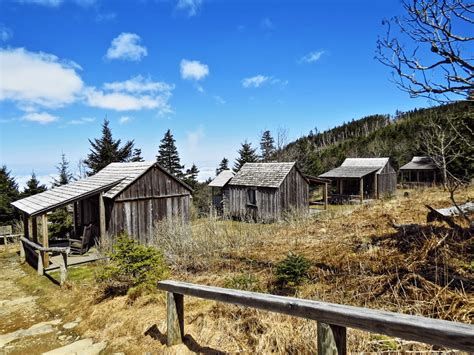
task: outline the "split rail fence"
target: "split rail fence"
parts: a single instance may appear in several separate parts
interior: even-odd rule
[[[469,352],[474,352],[474,325],[395,313],[370,309],[274,295],[208,286],[168,280],[159,282],[157,288],[167,292],[167,345],[172,346],[182,342],[184,334],[184,295],[259,309],[317,321],[317,344],[318,354],[346,354],[346,328],[353,328],[374,333],[386,335]]]

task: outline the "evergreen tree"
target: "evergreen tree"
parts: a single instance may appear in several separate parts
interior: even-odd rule
[[[131,157],[130,162],[143,162],[144,160],[142,156],[140,155],[142,154],[141,149],[136,148],[133,150],[132,159]]]
[[[270,131],[268,130],[267,130],[262,133],[261,142],[260,140],[261,159],[262,161],[267,162],[272,159],[273,156],[276,150],[275,145],[275,143]]]
[[[198,179],[197,179],[199,172],[199,170],[195,164],[193,164],[191,168],[186,170],[186,172],[184,178],[184,182],[190,186],[193,190],[197,188],[196,187],[198,183]]]
[[[45,185],[40,183],[40,182],[37,178],[35,173],[33,171],[31,177],[28,181],[27,180],[26,187],[21,194],[21,197],[24,198],[43,192],[47,190],[46,186]]]
[[[228,159],[224,157],[219,164],[218,168],[216,170],[216,176],[219,175],[222,171],[227,170],[229,169],[228,165],[229,161]]]
[[[69,163],[66,159],[66,155],[62,152],[61,161],[57,167],[56,166],[58,173],[58,179],[54,178],[53,181],[54,179],[52,186],[55,187],[67,184],[72,181],[74,180],[73,174],[69,171]]]
[[[111,130],[109,127],[109,120],[105,119],[102,128],[102,137],[98,139],[89,140],[92,147],[87,157],[84,161],[84,164],[91,170],[88,175],[93,175],[108,165],[113,162],[126,162],[131,160],[134,143],[133,141],[127,141],[121,148],[121,139],[115,140],[114,141]]]
[[[243,144],[242,142],[241,149],[238,150],[239,156],[234,164],[234,169],[233,167],[234,172],[238,172],[241,168],[246,162],[257,162],[258,160],[258,156],[256,152],[256,148],[252,148],[251,143],[248,143],[246,140]]]
[[[0,225],[11,225],[15,220],[19,218],[18,211],[10,204],[19,198],[18,186],[14,178],[10,176],[10,172],[4,164],[0,169]]]
[[[157,162],[169,172],[177,177],[182,178],[183,174],[182,169],[185,167],[181,165],[179,155],[175,144],[175,140],[169,128],[160,143],[158,155],[156,156]]]

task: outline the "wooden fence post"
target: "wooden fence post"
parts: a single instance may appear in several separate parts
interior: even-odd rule
[[[20,239],[20,262],[23,263],[26,261],[26,257],[25,248],[23,243]]]
[[[327,323],[317,322],[317,343],[318,355],[346,355],[346,328],[341,326],[326,324]]]
[[[167,292],[167,345],[170,346],[181,344],[184,334],[184,314],[183,299],[183,295],[171,292]]]
[[[42,246],[46,248],[50,247],[49,246],[48,227],[48,217],[46,213],[42,215]],[[49,266],[49,256],[48,252],[44,251],[42,257],[42,259],[43,263],[45,269]]]
[[[62,259],[63,263],[61,264],[60,265],[60,284],[61,286],[65,283],[67,279],[67,274],[68,272],[67,267],[68,269],[67,261],[67,257],[68,257],[66,252],[61,252]]]
[[[40,276],[44,275],[44,266],[43,261],[44,263],[43,257],[44,253],[42,251],[38,251],[38,259],[37,272]]]

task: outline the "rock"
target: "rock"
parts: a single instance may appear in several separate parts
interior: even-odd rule
[[[81,355],[79,354],[88,355],[97,355],[106,348],[107,344],[106,342],[102,342],[94,344],[92,339],[88,338],[87,339],[83,339],[59,348],[43,353],[43,355],[61,355],[71,354]]]
[[[68,322],[70,323],[65,323],[63,326],[64,329],[69,330],[74,328],[79,324],[76,322]]]
[[[57,338],[61,341],[62,341],[66,340],[67,336],[65,335],[61,335]]]
[[[0,348],[4,347],[7,344],[17,339],[25,337],[46,334],[54,331],[53,325],[58,325],[61,321],[60,318],[52,321],[42,322],[34,325],[27,329],[20,329],[11,333],[0,335]]]

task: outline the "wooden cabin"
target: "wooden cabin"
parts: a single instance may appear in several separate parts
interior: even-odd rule
[[[154,223],[166,217],[175,217],[187,222],[189,218],[189,213],[191,188],[180,180],[169,173],[156,162],[133,162],[128,163],[112,163],[94,175],[11,203],[23,213],[25,235],[38,243],[37,220],[41,216],[43,226],[47,224],[47,213],[57,208],[73,205],[74,236],[80,236],[85,226],[93,225],[98,232],[96,237],[113,236],[126,232],[142,244],[147,244],[153,229]],[[48,245],[47,229],[43,229],[41,245]]]
[[[346,158],[340,167],[331,170],[319,176],[321,178],[326,178],[333,181],[333,187],[336,192],[331,194],[330,201],[335,202],[342,202],[356,199],[363,203],[363,199],[372,198],[379,198],[385,194],[393,193],[396,189],[397,175],[390,163],[389,158]]]
[[[211,189],[212,203],[213,208],[219,213],[223,213],[225,209],[225,201],[227,200],[224,195],[225,190],[224,189],[228,182],[233,178],[235,174],[232,170],[224,170],[218,174],[208,185]]]
[[[403,187],[428,186],[435,185],[442,180],[440,170],[429,157],[425,156],[414,156],[411,161],[399,168],[400,181]]]
[[[226,201],[226,211],[231,217],[241,219],[250,219],[265,222],[273,222],[279,220],[284,212],[293,209],[297,209],[307,211],[309,207],[309,186],[308,181],[298,168],[294,162],[286,163],[246,163],[224,187],[224,194]]]

